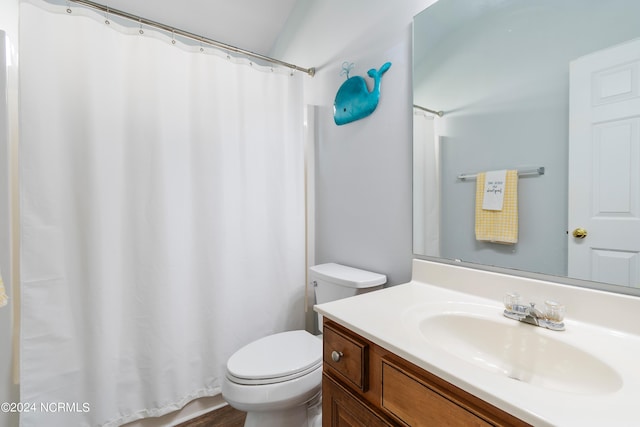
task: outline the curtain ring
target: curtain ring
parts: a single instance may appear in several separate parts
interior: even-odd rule
[[[144,34],[144,32],[142,26],[141,19],[139,19],[139,34],[142,34],[140,35]]]
[[[107,6],[105,13],[105,23],[106,25],[110,25],[109,16],[108,18],[109,9]]]

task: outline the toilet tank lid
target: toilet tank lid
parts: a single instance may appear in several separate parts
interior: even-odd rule
[[[310,267],[312,279],[316,278],[321,279],[343,286],[357,288],[366,288],[386,283],[387,279],[385,275],[355,268],[335,263],[327,263]]]

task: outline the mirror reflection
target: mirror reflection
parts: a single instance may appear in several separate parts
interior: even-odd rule
[[[440,0],[414,18],[414,254],[624,286],[640,288],[640,41],[640,2],[629,0],[598,1],[587,0]],[[476,239],[476,174],[504,170],[536,171],[543,167],[543,173],[521,173],[517,178],[517,243],[502,244]],[[442,118],[431,112],[443,111]]]

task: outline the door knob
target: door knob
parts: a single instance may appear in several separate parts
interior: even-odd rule
[[[572,234],[575,238],[583,239],[587,237],[587,230],[584,229],[579,227],[574,230]]]

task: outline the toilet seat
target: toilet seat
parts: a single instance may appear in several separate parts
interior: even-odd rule
[[[232,383],[248,385],[256,385],[273,384],[292,380],[313,372],[322,366],[322,341],[304,330],[295,330],[271,335],[255,341],[241,348],[228,359],[227,366],[227,377]]]

